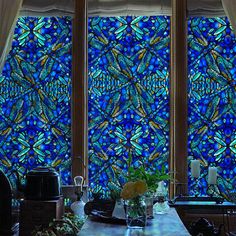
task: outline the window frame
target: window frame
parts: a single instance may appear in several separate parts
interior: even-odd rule
[[[78,175],[82,175],[85,179],[85,183],[88,183],[88,173],[87,168],[88,164],[87,155],[88,152],[87,147],[88,142],[87,127],[88,127],[87,122],[87,62],[87,0],[81,0],[79,1],[75,1],[75,15],[73,20],[72,41],[72,105],[71,103],[72,109],[72,178]]]
[[[188,167],[187,160],[187,102],[187,0],[172,0],[171,33],[171,46],[170,51],[171,55],[170,68],[171,68],[170,75],[170,143],[169,166],[169,170],[173,175],[173,179],[169,187],[169,191],[170,197],[175,196],[177,185],[181,185],[182,193],[188,193],[188,180],[187,171]],[[81,175],[85,177],[85,183],[88,184],[88,116],[87,118],[88,110],[87,93],[88,89],[87,70],[87,24],[88,20],[87,11],[87,0],[75,1],[75,16],[73,22],[73,29],[72,72],[72,178],[77,175]]]
[[[173,198],[176,194],[177,186],[180,187],[181,194],[188,194],[188,162],[187,164],[188,148],[187,144],[188,136],[188,100],[187,87],[188,83],[187,66],[187,0],[172,0],[171,32],[171,47],[170,51],[171,55],[171,61],[170,66],[171,70],[170,83],[170,155],[169,160],[170,172],[173,172],[173,181],[170,185],[170,197]]]

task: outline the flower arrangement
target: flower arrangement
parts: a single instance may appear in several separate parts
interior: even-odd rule
[[[170,176],[169,174],[165,172],[165,168],[163,165],[160,171],[158,170],[147,170],[144,163],[140,163],[142,164],[137,168],[135,168],[132,164],[132,156],[130,152],[128,160],[128,173],[126,177],[127,182],[124,186],[122,192],[125,197],[130,194],[131,195],[139,192],[140,191],[144,191],[142,194],[146,193],[144,192],[154,193],[156,190],[160,181],[169,180],[170,180]]]
[[[153,210],[153,204],[152,199],[150,205],[145,203],[148,195],[151,196],[156,190],[158,186],[158,182],[165,180],[170,180],[169,174],[165,173],[165,169],[163,165],[161,171],[156,170],[152,171],[148,168],[145,167],[144,163],[135,168],[132,162],[132,157],[130,152],[127,164],[128,164],[128,172],[125,176],[126,183],[123,186],[121,192],[120,197],[126,200],[126,216],[127,226],[130,228],[141,228],[145,226],[147,218],[153,218],[152,208]]]
[[[134,182],[133,181],[127,182],[124,186],[121,192],[121,197],[125,200],[131,199],[140,196],[138,195],[143,195],[148,189],[146,182],[142,180],[138,180]]]
[[[124,200],[128,200],[126,204],[126,218],[127,226],[130,228],[143,228],[146,224],[147,217],[146,212],[146,204],[143,198],[143,195],[148,189],[146,182],[142,180],[138,180],[136,181],[130,181],[125,184],[121,192],[121,196]]]
[[[145,185],[147,188],[143,194],[151,195],[152,197],[155,192],[157,188],[160,181],[167,181],[171,179],[171,175],[168,173],[166,173],[166,169],[164,165],[160,170],[153,168],[146,164],[140,159],[136,161],[133,161],[131,152],[130,150],[129,155],[127,162],[128,170],[114,171],[114,178],[110,180],[107,186],[109,190],[109,197],[114,201],[122,199],[128,199],[128,194],[131,199],[135,194],[135,192],[139,192],[137,186],[146,184]]]

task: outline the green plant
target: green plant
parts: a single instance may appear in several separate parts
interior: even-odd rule
[[[115,201],[120,199],[121,197],[120,198],[121,190],[122,189],[110,189],[110,195],[111,199]]]
[[[58,220],[54,219],[51,223],[49,223],[48,227],[39,227],[35,229],[32,233],[32,236],[76,236],[79,231],[82,227],[83,223],[84,225],[85,220],[83,217],[83,219],[71,213],[66,213],[64,217],[60,220]]]
[[[148,189],[149,192],[155,192],[158,186],[158,182],[165,180],[170,180],[170,176],[169,174],[165,172],[165,168],[163,165],[160,171],[158,170],[148,170],[148,172],[143,162],[138,168],[134,168],[132,165],[132,156],[130,152],[129,156],[128,163],[128,171],[127,180],[129,181],[133,181],[142,180],[146,182]]]

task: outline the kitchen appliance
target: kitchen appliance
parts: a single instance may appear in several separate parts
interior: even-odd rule
[[[34,169],[27,173],[26,178],[26,184],[24,192],[25,194],[25,199],[30,200],[56,200],[60,198],[61,196],[60,176],[59,176],[58,172],[55,171],[55,169],[48,167],[38,167]]]
[[[26,174],[25,186],[20,185],[18,180],[18,186],[19,190],[23,190],[24,194],[24,200],[20,204],[20,236],[31,236],[33,231],[38,227],[44,227],[46,226],[55,219],[61,219],[64,213],[64,203],[63,198],[61,195],[60,177],[58,173],[53,168],[49,167],[37,167]]]

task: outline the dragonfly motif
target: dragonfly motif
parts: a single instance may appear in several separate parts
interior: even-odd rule
[[[1,105],[0,126],[0,141],[1,145],[0,152],[0,160],[2,168],[7,169],[15,169],[22,175],[34,167],[47,165],[52,166],[61,171],[62,181],[64,184],[70,182],[71,162],[67,162],[71,155],[71,111],[70,107],[71,93],[71,40],[72,36],[71,29],[71,19],[68,17],[52,17],[48,18],[40,17],[20,17],[16,26],[13,43],[13,48],[10,52],[2,74],[0,77],[1,89],[0,101]]]
[[[169,93],[168,89],[169,85],[169,45],[170,41],[169,32],[169,17],[128,17],[93,17],[89,18],[89,37],[88,60],[89,64],[88,76],[88,93],[89,97],[88,104],[89,150],[89,174],[91,182],[91,186],[102,186],[103,191],[106,192],[109,185],[116,182],[116,184],[123,181],[117,175],[118,172],[127,169],[128,151],[132,151],[134,160],[137,165],[142,161],[149,163],[152,167],[157,168],[167,162],[168,150],[168,139],[169,125],[168,118],[169,112],[168,99]]]
[[[189,19],[189,116],[188,149],[189,161],[192,158],[201,160],[203,168],[200,179],[201,188],[199,194],[206,194],[207,184],[206,180],[208,171],[208,166],[213,165],[218,167],[219,181],[218,189],[216,191],[218,195],[225,196],[227,190],[225,186],[232,186],[236,183],[235,166],[236,168],[235,150],[236,139],[235,94],[235,67],[232,62],[235,61],[235,56],[234,49],[236,43],[236,39],[233,33],[227,18],[200,18],[198,17]],[[189,176],[189,185],[190,192],[193,191],[194,181]]]

